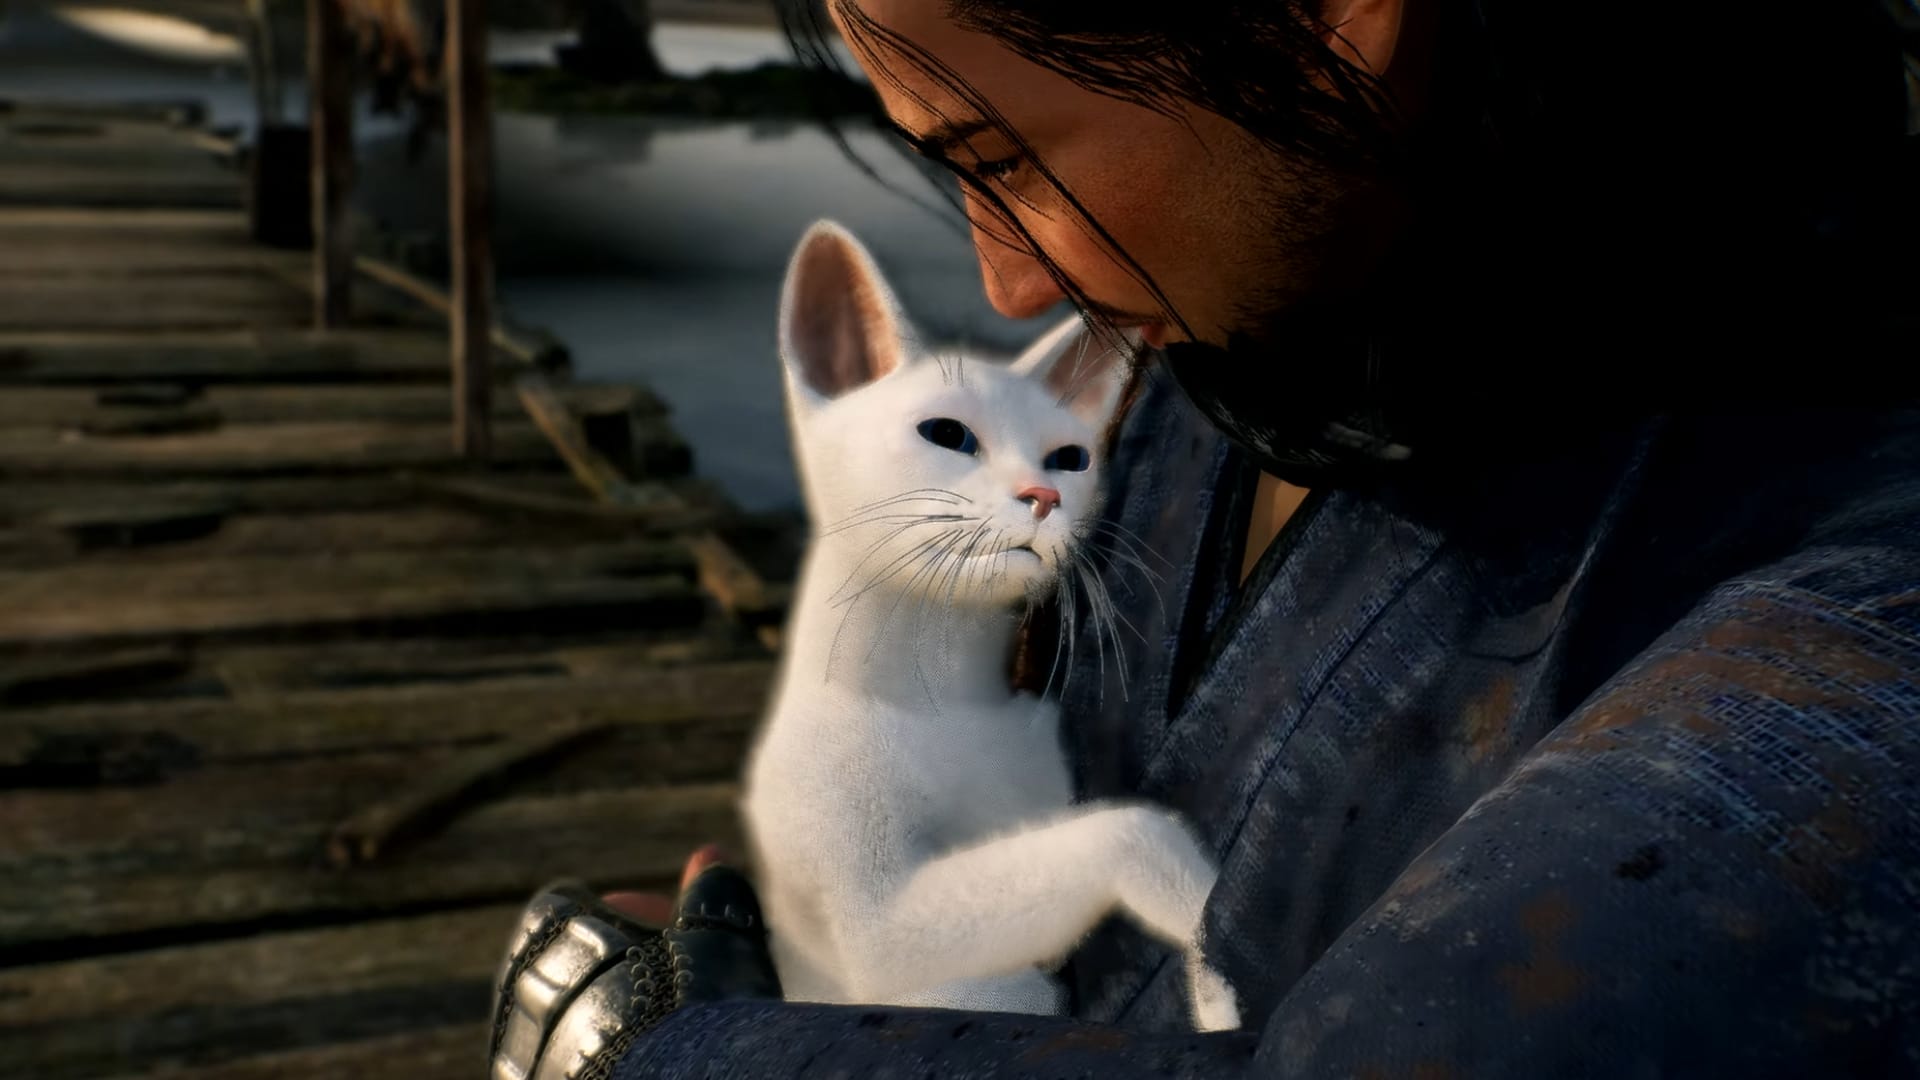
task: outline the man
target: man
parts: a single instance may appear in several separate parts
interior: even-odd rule
[[[1115,922],[1070,961],[1074,1018],[1011,1017],[774,1003],[748,883],[723,867],[693,879],[676,929],[636,947],[616,995],[516,1006],[516,977],[592,898],[548,898],[507,970],[503,1078],[547,1048],[541,1075],[684,1076],[1900,1076],[1920,1074],[1920,420],[1914,406],[1917,87],[1913,11],[1879,0],[1652,10],[1440,0],[1122,4],[1092,0],[832,0],[827,9],[905,139],[962,179],[988,294],[1006,315],[1037,315],[1065,297],[1110,327],[1136,326],[1154,348],[1110,453],[1116,523],[1175,568],[1162,588],[1119,581],[1133,677],[1124,696],[1081,644],[1066,734],[1085,795],[1149,797],[1188,814],[1223,866],[1206,918],[1210,956],[1238,990],[1243,1031],[1188,1034],[1180,981],[1163,948]]]

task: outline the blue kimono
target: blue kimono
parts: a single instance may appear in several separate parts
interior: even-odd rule
[[[1916,391],[1920,144],[1920,9],[1905,0],[1638,9],[1480,1],[1444,6],[1462,20],[1448,98],[1480,141],[1456,138],[1459,184],[1426,217],[1446,227],[1414,292],[1438,296],[1403,326],[1423,351],[1402,371],[1514,397],[1469,424],[1501,451],[1367,485],[1316,490],[1239,584],[1256,470],[1172,385],[1153,377],[1120,428],[1108,467],[1113,511],[1166,580],[1113,566],[1127,677],[1080,622],[1065,695],[1068,746],[1084,797],[1146,797],[1187,814],[1223,866],[1206,914],[1211,959],[1238,990],[1244,1030],[1201,1036],[1188,1031],[1183,981],[1165,949],[1113,919],[1070,962],[1071,1019],[741,1002],[687,1008],[635,1041],[614,1077],[1459,1078],[1920,1077],[1920,413]],[[1555,437],[1552,417],[1633,405],[1652,390],[1683,406]],[[1467,188],[1500,177],[1478,202],[1519,246],[1496,250],[1465,216]],[[1272,356],[1276,396],[1314,369],[1285,354]],[[1876,355],[1846,335],[1889,317]],[[1494,335],[1516,344],[1504,369],[1486,360]],[[1496,421],[1535,418],[1524,437]]]
[[[684,1009],[634,1043],[614,1077],[1407,1077],[1920,1076],[1920,412],[1814,411],[1660,420],[1463,476],[1312,495],[1238,586],[1255,471],[1169,385],[1152,378],[1119,432],[1110,471],[1116,517],[1156,559],[1162,582],[1115,567],[1116,599],[1140,636],[1122,631],[1127,680],[1081,625],[1067,698],[1068,743],[1085,796],[1144,796],[1188,814],[1224,868],[1206,918],[1212,958],[1238,991],[1246,1028],[1212,1036],[1188,1032],[1183,982],[1167,950],[1114,919],[1069,964],[1073,1019],[745,1002]]]

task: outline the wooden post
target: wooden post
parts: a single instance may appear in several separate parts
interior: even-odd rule
[[[485,0],[447,0],[447,62],[452,300],[451,324],[455,449],[471,460],[485,460],[490,454],[493,265],[490,230],[492,207],[492,146]]]
[[[349,317],[354,245],[349,216],[354,167],[353,128],[353,86],[349,34],[343,0],[308,0],[308,87],[312,150],[311,160],[316,324],[321,330],[343,326]]]
[[[282,121],[282,98],[274,31],[266,0],[247,0],[249,31],[247,37],[249,57],[249,73],[252,80],[257,112],[256,130],[279,125]]]

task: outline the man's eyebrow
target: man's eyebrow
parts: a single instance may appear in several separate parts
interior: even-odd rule
[[[984,131],[989,130],[994,126],[986,120],[976,119],[967,121],[942,123],[925,135],[917,135],[897,123],[893,124],[895,131],[919,152],[931,156],[948,157],[952,149]]]

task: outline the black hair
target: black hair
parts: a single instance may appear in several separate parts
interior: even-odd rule
[[[1014,53],[1086,89],[1173,117],[1194,106],[1225,118],[1305,171],[1332,170],[1345,175],[1388,161],[1394,103],[1383,82],[1333,49],[1338,30],[1324,23],[1317,0],[1185,0],[1176,4],[1123,3],[1116,0],[940,0],[958,27],[993,36]],[[1169,321],[1191,337],[1194,332],[1140,265],[1132,259],[980,92],[923,47],[871,19],[854,0],[776,0],[785,33],[801,64],[839,70],[825,5],[834,3],[846,26],[845,43],[880,77],[907,93],[893,71],[902,63],[971,107],[1048,186],[1098,246],[1151,295]],[[1031,254],[1114,347],[1120,345],[1113,312],[1082,292],[1039,247],[1009,206],[1005,189],[896,126],[904,146],[945,167],[993,218],[976,226],[1008,230],[996,240]],[[873,174],[834,129],[840,148],[869,175]],[[934,116],[940,112],[913,95]]]

